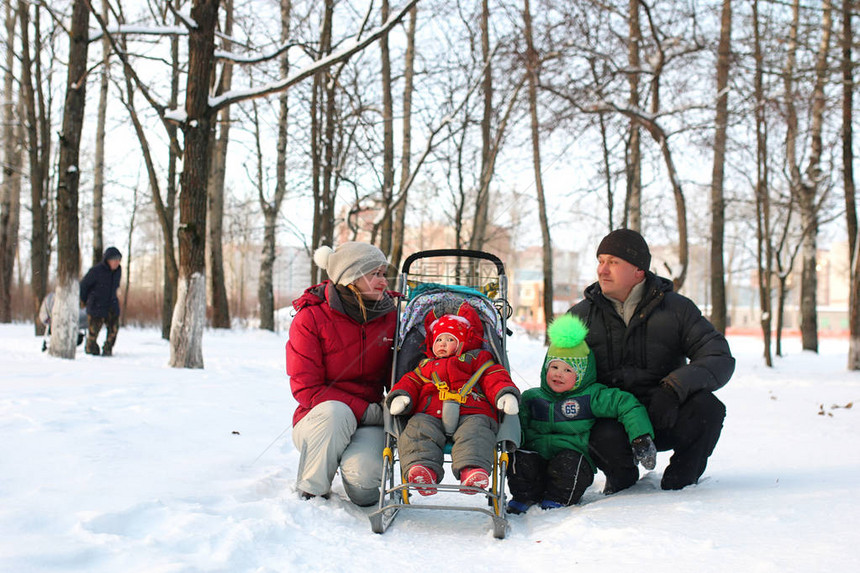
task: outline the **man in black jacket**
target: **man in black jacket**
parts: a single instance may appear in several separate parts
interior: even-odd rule
[[[107,327],[106,338],[101,352],[103,356],[111,356],[118,331],[120,310],[118,298],[118,293],[122,272],[120,264],[122,256],[119,250],[114,247],[108,247],[104,253],[103,260],[88,271],[80,283],[80,297],[81,305],[86,307],[87,312],[88,330],[85,353],[99,355],[100,350],[96,340],[103,324]]]
[[[649,271],[651,256],[647,243],[639,233],[628,229],[618,229],[606,236],[597,248],[598,281],[586,288],[583,299],[568,311],[580,317],[589,327],[587,342],[596,357],[598,381],[633,393],[646,407],[655,430],[655,442],[659,451],[674,450],[661,480],[661,489],[676,490],[698,482],[719,438],[725,416],[725,405],[712,394],[727,383],[734,371],[735,363],[726,340],[701,313],[691,300],[673,291],[672,282]],[[589,447],[596,464],[607,476],[604,493],[613,493],[631,486],[639,479],[627,435],[616,420],[599,419],[592,429]]]

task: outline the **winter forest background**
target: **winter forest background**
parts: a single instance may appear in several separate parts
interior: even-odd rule
[[[50,354],[74,358],[78,279],[110,244],[123,250],[123,319],[161,325],[174,367],[201,368],[203,328],[229,328],[237,317],[273,331],[276,313],[299,290],[321,278],[308,256],[316,246],[354,239],[371,241],[389,255],[395,269],[406,255],[423,248],[456,247],[490,250],[506,261],[513,275],[532,256],[540,321],[574,300],[593,277],[593,248],[606,231],[623,226],[640,230],[661,253],[659,273],[671,277],[681,291],[696,299],[719,330],[728,328],[737,284],[752,291],[766,365],[780,352],[786,308],[796,306],[803,349],[818,350],[822,249],[838,243],[847,295],[848,368],[860,369],[860,318],[853,126],[856,1],[744,0],[622,0],[616,1],[506,0],[296,1],[171,0],[4,0],[0,265],[0,321],[33,321],[46,292],[58,293]],[[561,272],[560,253],[576,255],[572,278]]]

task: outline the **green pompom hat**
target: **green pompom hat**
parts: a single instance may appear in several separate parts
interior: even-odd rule
[[[547,366],[554,360],[560,360],[571,366],[577,372],[577,381],[573,390],[578,390],[592,383],[596,378],[596,371],[591,351],[585,340],[588,333],[588,329],[581,319],[566,312],[554,320],[549,326],[547,331],[550,342],[542,370],[542,384],[545,384]]]

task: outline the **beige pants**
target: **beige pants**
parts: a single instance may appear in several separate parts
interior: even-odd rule
[[[316,406],[297,423],[292,432],[293,441],[300,454],[296,489],[314,495],[324,495],[329,493],[334,476],[339,466],[345,491],[352,502],[360,506],[370,506],[378,501],[382,470],[382,452],[384,444],[384,431],[382,425],[359,425],[352,411],[346,404],[336,401],[327,401]]]

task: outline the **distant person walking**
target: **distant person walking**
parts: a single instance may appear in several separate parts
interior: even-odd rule
[[[103,260],[88,271],[80,283],[80,298],[81,306],[86,308],[88,328],[87,338],[85,350],[87,354],[110,356],[118,334],[120,309],[118,296],[122,272],[120,264],[122,256],[119,250],[115,247],[108,247],[104,253]],[[97,338],[103,325],[106,325],[107,333],[101,352],[97,342]]]

